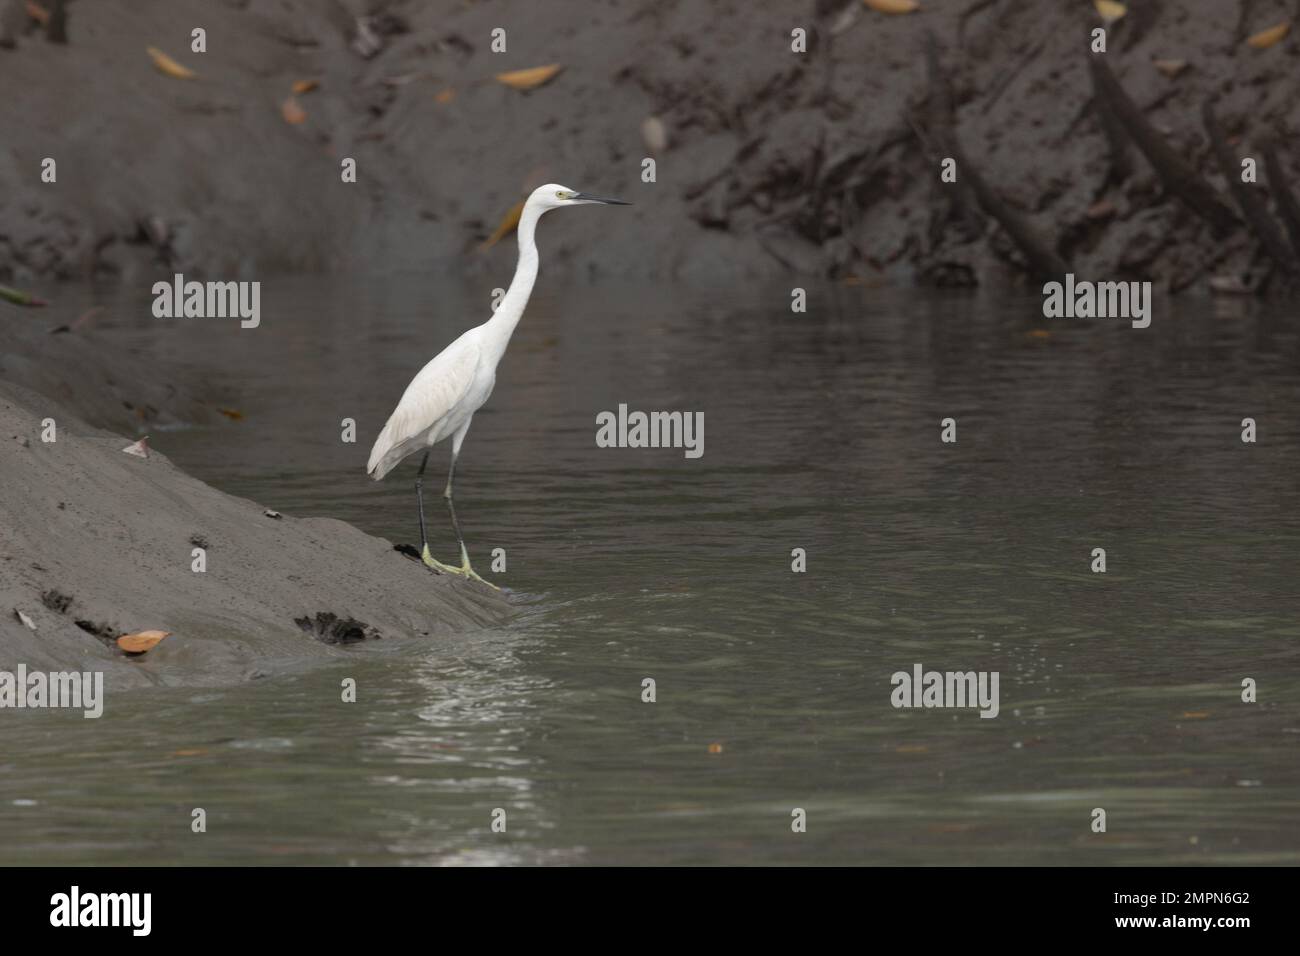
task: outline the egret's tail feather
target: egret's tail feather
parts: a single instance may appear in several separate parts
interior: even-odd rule
[[[386,427],[379,437],[370,455],[367,467],[368,476],[373,480],[381,480],[402,461],[425,445],[423,436],[413,436],[392,445],[389,435],[389,429]]]
[[[373,454],[368,466],[367,471],[369,478],[376,481],[381,480],[401,461],[403,456],[397,457],[391,453],[377,457]]]

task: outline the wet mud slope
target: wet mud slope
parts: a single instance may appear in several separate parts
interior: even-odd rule
[[[405,638],[434,638],[477,629],[504,620],[510,609],[503,595],[462,579],[436,575],[394,550],[392,544],[334,519],[275,516],[256,503],[224,494],[184,474],[156,451],[146,459],[122,452],[131,440],[89,427],[55,403],[19,387],[0,384],[0,670],[103,670],[107,690],[149,685],[219,685],[242,681],[353,653],[357,644]],[[170,631],[172,635],[140,657],[127,657],[115,638],[144,630]],[[43,420],[54,419],[56,441],[42,442]],[[206,570],[195,571],[194,549],[202,548]]]

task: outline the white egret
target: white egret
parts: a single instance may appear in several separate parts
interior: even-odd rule
[[[368,461],[368,475],[378,481],[414,452],[425,451],[415,480],[423,563],[437,571],[459,574],[492,586],[473,571],[454,511],[453,486],[457,458],[475,412],[487,401],[494,387],[496,370],[528,301],[538,273],[539,259],[534,237],[537,221],[550,209],[585,204],[630,204],[619,200],[593,196],[556,184],[547,184],[533,191],[522,208],[517,229],[519,256],[515,276],[495,313],[485,324],[469,329],[431,360],[414,376],[375,442]],[[441,563],[432,557],[426,533],[421,485],[431,446],[450,436],[452,440],[451,461],[444,496],[460,549],[461,568]]]

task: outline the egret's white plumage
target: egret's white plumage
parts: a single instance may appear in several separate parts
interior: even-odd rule
[[[416,451],[429,447],[468,424],[474,412],[485,402],[491,391],[495,374],[495,367],[480,371],[482,350],[477,342],[485,326],[479,326],[467,331],[423,367],[410,383],[377,439],[368,461],[368,473],[372,479],[380,480],[402,461]],[[475,388],[476,378],[485,379]]]
[[[466,331],[420,370],[406,389],[373,446],[366,469],[372,479],[380,480],[414,452],[425,451],[416,485],[420,516],[423,561],[435,569],[460,573],[482,580],[473,572],[455,516],[452,491],[456,459],[475,412],[488,400],[494,386],[496,369],[528,301],[537,276],[539,261],[534,235],[538,219],[550,209],[590,203],[625,204],[618,200],[604,199],[580,193],[555,183],[536,188],[523,206],[517,229],[520,255],[513,281],[493,316],[486,323]],[[462,565],[459,569],[438,563],[430,555],[424,527],[421,481],[430,446],[452,436],[452,456],[445,496],[461,550]]]

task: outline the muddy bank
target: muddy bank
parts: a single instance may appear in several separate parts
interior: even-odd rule
[[[14,49],[0,49],[6,95],[0,98],[0,275],[14,278],[113,276],[141,282],[173,270],[231,278],[285,271],[458,268],[508,275],[512,243],[479,250],[523,191],[547,179],[626,196],[639,204],[616,224],[593,214],[545,224],[546,268],[701,278],[817,274],[871,281],[998,285],[1023,281],[1032,259],[995,216],[971,216],[938,180],[941,145],[955,135],[965,161],[1062,263],[1082,274],[1151,279],[1170,289],[1262,285],[1268,243],[1240,215],[1230,228],[1214,229],[1174,195],[1094,92],[1087,51],[1092,5],[985,0],[923,4],[916,14],[887,17],[853,0],[722,2],[472,3],[143,0],[127,5],[70,3],[66,46],[18,24]],[[1300,154],[1286,139],[1300,121],[1292,80],[1298,49],[1296,31],[1261,49],[1246,39],[1297,14],[1292,0],[1134,0],[1112,31],[1107,63],[1147,124],[1230,204],[1201,110],[1213,98],[1233,156],[1259,155],[1264,132],[1277,135],[1280,176],[1295,178]],[[932,33],[952,99],[949,129],[938,128],[924,45]],[[521,92],[495,81],[496,73],[554,63],[564,69],[544,86]],[[159,71],[145,52],[154,45],[197,75],[180,80]],[[283,106],[297,81],[318,82],[287,114]],[[58,184],[39,182],[43,157],[58,158]],[[808,53],[790,52],[793,28],[808,30]],[[191,29],[207,30],[207,53],[191,52]],[[358,182],[341,183],[342,159],[356,159]],[[641,182],[642,159],[657,159],[657,182]],[[506,30],[506,52],[490,50],[493,28]],[[1261,173],[1259,192],[1276,204],[1275,185]]]
[[[182,425],[211,425],[237,413],[229,407],[230,397],[200,373],[160,367],[135,355],[100,330],[102,309],[79,313],[58,307],[23,310],[4,305],[0,315],[0,381],[32,390],[55,401],[89,425],[131,435],[142,435]]]
[[[186,475],[155,451],[147,460],[121,452],[130,441],[86,425],[54,401],[0,381],[0,660],[0,670],[103,670],[108,692],[142,685],[216,685],[247,680],[343,655],[355,644],[465,632],[504,619],[509,609],[503,596],[461,579],[435,575],[393,550],[392,544],[334,519],[267,516],[263,506],[224,494]],[[173,635],[141,657],[130,658],[114,643],[117,636],[149,629],[170,631]],[[42,442],[42,420],[55,419],[57,441]],[[194,548],[205,551],[206,571],[193,570]],[[21,611],[36,628],[30,629],[14,612]]]

